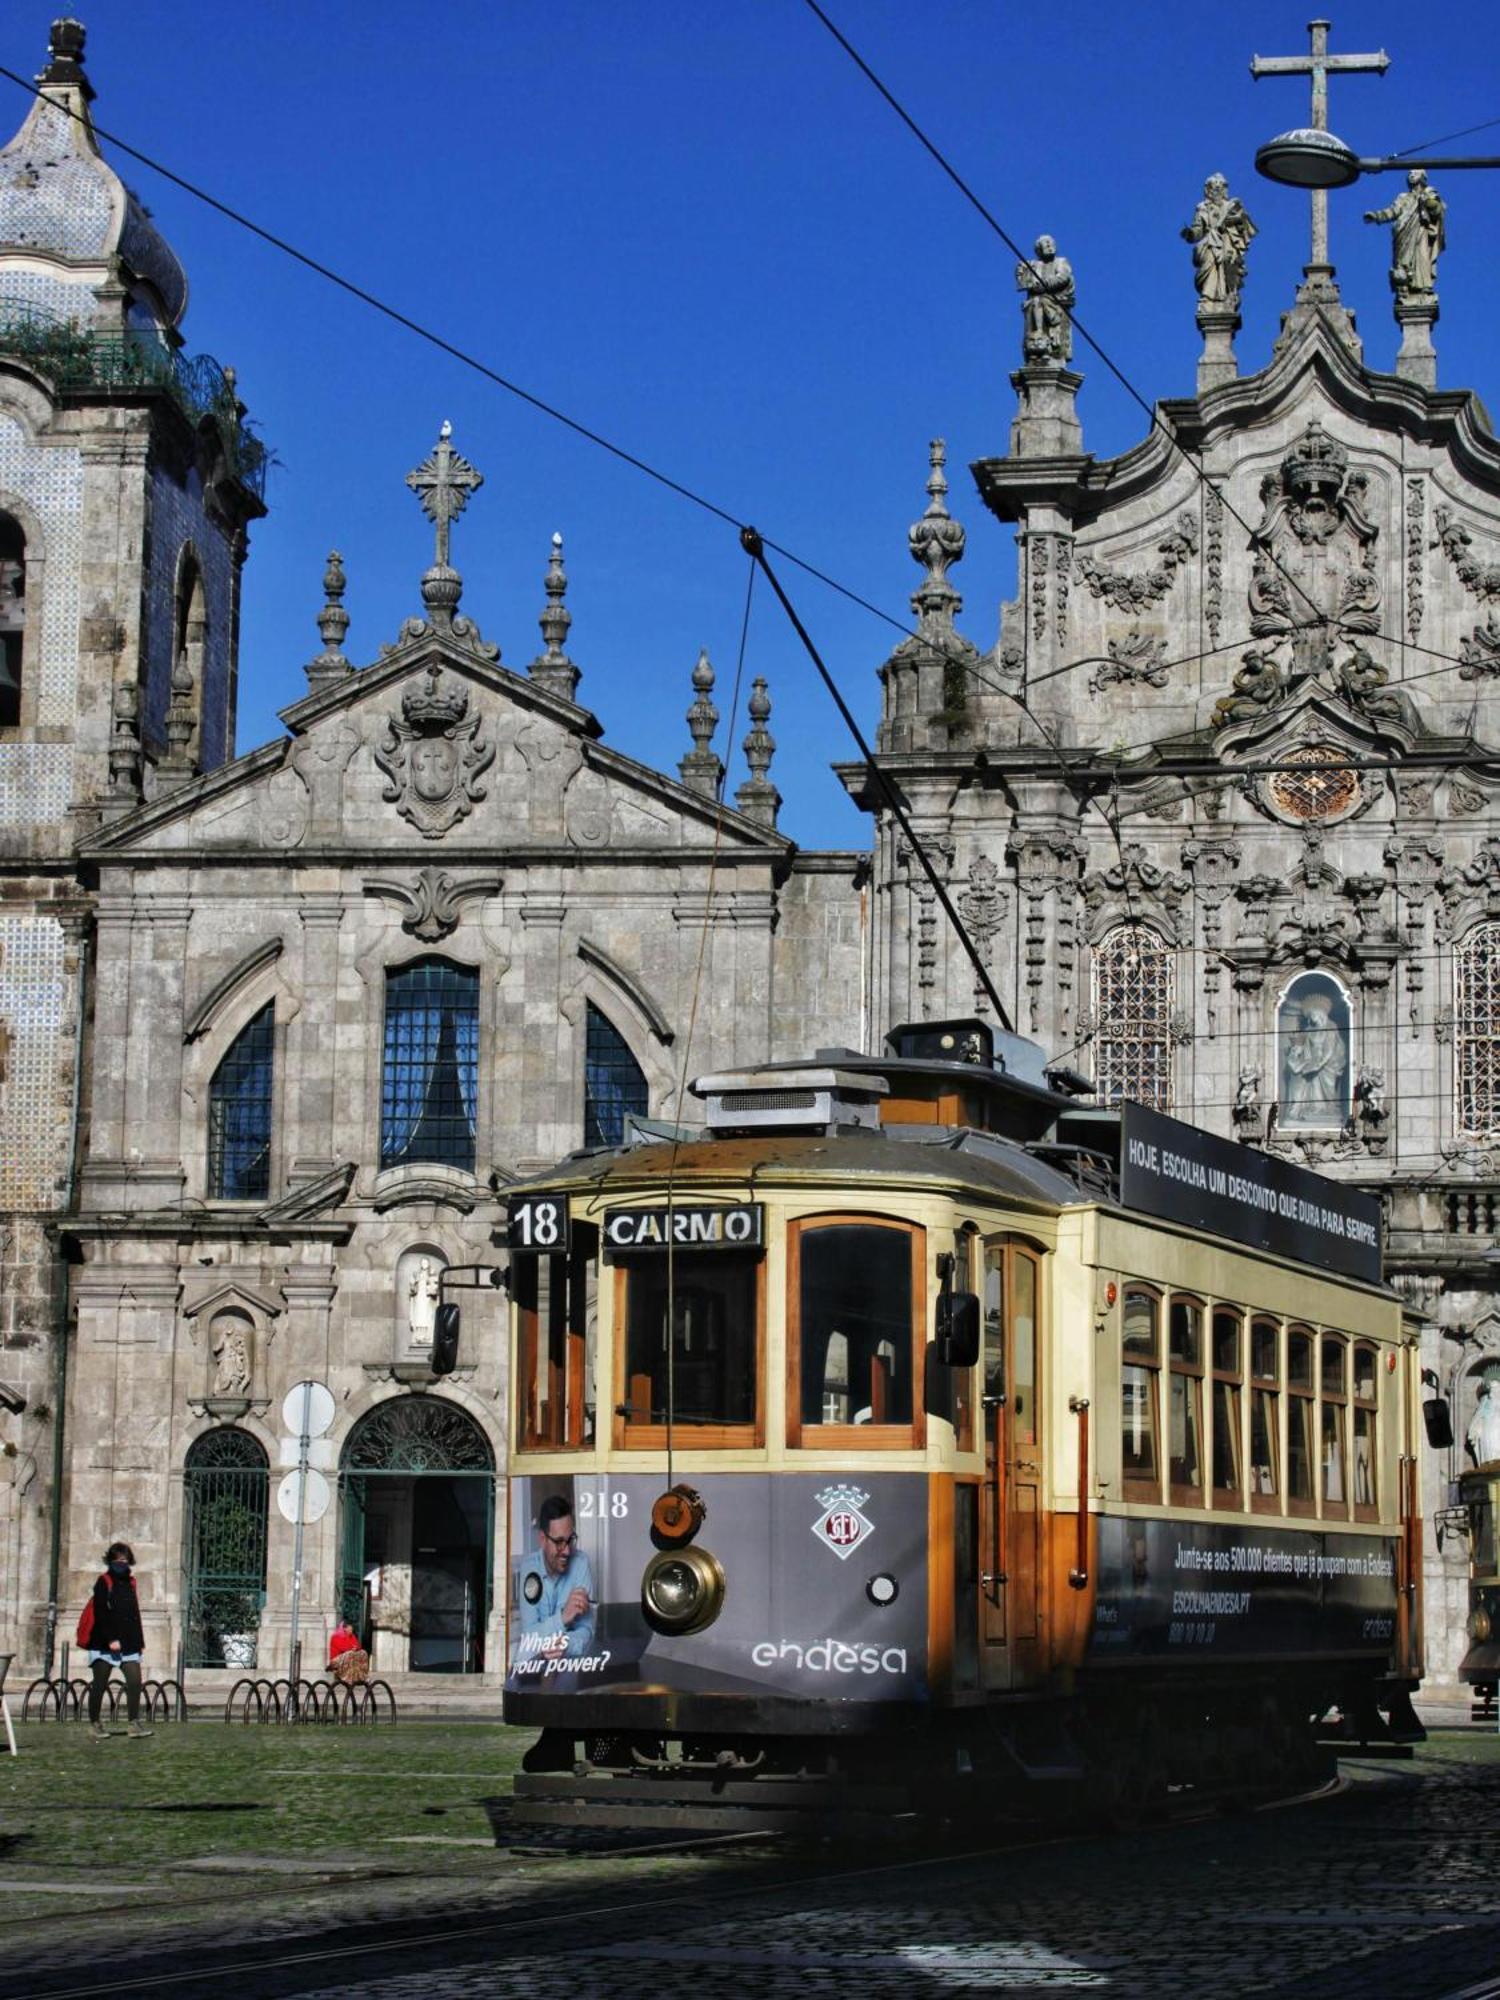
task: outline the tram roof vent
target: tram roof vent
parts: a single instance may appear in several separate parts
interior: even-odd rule
[[[885,1078],[828,1067],[800,1065],[718,1073],[701,1077],[692,1084],[693,1093],[706,1101],[708,1131],[715,1134],[776,1131],[821,1134],[850,1126],[879,1129],[879,1100],[890,1088]]]

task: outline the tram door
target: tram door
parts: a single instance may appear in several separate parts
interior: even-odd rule
[[[1041,1571],[1040,1373],[1037,1336],[1039,1264],[1035,1255],[1021,1245],[998,1241],[985,1246],[982,1367],[985,1474],[981,1505],[980,1596],[982,1674],[985,1687],[1007,1687],[1026,1678],[1038,1650]]]

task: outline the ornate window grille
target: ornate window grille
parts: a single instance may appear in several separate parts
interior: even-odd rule
[[[392,1399],[367,1414],[356,1427],[345,1450],[343,1466],[345,1472],[492,1472],[493,1456],[483,1432],[465,1412],[450,1403],[424,1396]]]
[[[1107,933],[1094,948],[1092,972],[1096,1092],[1103,1103],[1129,1099],[1164,1112],[1171,1108],[1171,1062],[1174,967],[1171,951],[1159,935],[1145,926],[1121,925]]]
[[[421,959],[387,975],[385,1003],[381,1156],[381,1168],[416,1162],[433,1162],[472,1172],[475,1166],[479,974],[437,958]]]
[[[1488,1138],[1500,1132],[1500,922],[1481,924],[1467,935],[1455,953],[1455,1068],[1458,1128],[1463,1135]]]
[[[210,1085],[208,1193],[211,1199],[263,1199],[269,1194],[273,1071],[274,1005],[268,1002],[236,1037],[214,1074]]]
[[[265,1600],[269,1474],[267,1455],[255,1437],[235,1427],[211,1429],[189,1447],[184,1472],[184,1567],[187,1575],[184,1664],[197,1667],[255,1666],[258,1628]]]
[[[648,1082],[625,1041],[608,1017],[589,1002],[586,1009],[585,1146],[618,1146],[622,1143],[626,1113],[646,1116],[649,1104]]]

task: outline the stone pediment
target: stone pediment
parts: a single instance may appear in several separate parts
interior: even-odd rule
[[[683,782],[604,746],[599,722],[586,708],[461,646],[450,633],[426,632],[391,649],[370,667],[343,674],[282,712],[291,735],[186,784],[106,825],[85,844],[100,860],[191,854],[253,863],[285,857],[412,860],[420,866],[511,853],[695,847],[713,843],[717,814],[712,800]],[[720,839],[730,846],[791,850],[793,843],[741,812],[725,808]]]
[[[239,1281],[216,1285],[183,1305],[182,1317],[189,1320],[224,1309],[237,1307],[248,1312],[252,1317],[275,1318],[283,1311],[283,1302],[270,1294]]]

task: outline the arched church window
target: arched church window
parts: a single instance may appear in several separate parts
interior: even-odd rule
[[[386,975],[382,1091],[381,1168],[418,1162],[442,1164],[473,1172],[476,1155],[477,1067],[479,974],[439,958],[425,958]]]
[[[1500,1131],[1500,922],[1481,924],[1467,934],[1455,953],[1455,1009],[1454,1038],[1458,1128],[1464,1135],[1486,1137]]]
[[[1162,1111],[1171,1109],[1171,1027],[1175,967],[1170,949],[1156,932],[1142,925],[1121,925],[1108,932],[1094,948],[1092,970],[1096,1091],[1104,1103],[1129,1099]]]
[[[619,1031],[602,1011],[588,1002],[586,1009],[586,1024],[584,1144],[588,1146],[618,1146],[623,1142],[625,1114],[647,1115],[650,1091],[645,1076]]]
[[[256,1665],[257,1638],[266,1592],[269,1471],[267,1453],[252,1435],[231,1426],[209,1431],[190,1445],[184,1470],[184,1561],[186,1600],[184,1661],[188,1667],[252,1667]]]
[[[1350,1007],[1342,987],[1327,974],[1313,972],[1300,975],[1286,987],[1278,1012],[1279,1126],[1299,1128],[1341,1128],[1350,1115]]]
[[[14,729],[20,725],[23,662],[22,658],[26,609],[26,544],[23,529],[12,516],[0,512],[0,729]]]
[[[268,1002],[237,1036],[214,1073],[210,1086],[208,1195],[212,1199],[243,1200],[266,1198],[270,1190],[274,1021],[274,1005]]]

